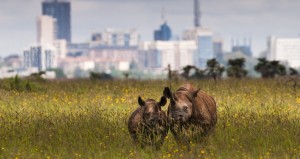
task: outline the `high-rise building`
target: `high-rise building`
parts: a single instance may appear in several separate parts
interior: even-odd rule
[[[195,41],[154,41],[152,42],[144,42],[140,47],[140,55],[142,56],[139,61],[144,68],[152,70],[156,70],[161,73],[164,70],[170,65],[172,69],[177,70],[179,70],[188,65],[193,65],[195,64],[195,60],[194,56],[197,51],[197,47]]]
[[[267,59],[270,60],[276,60],[280,61],[284,63],[288,63],[289,66],[295,68],[299,68],[300,66],[300,38],[283,38],[269,37],[268,42],[268,50]]]
[[[37,42],[40,43],[47,43],[52,44],[56,39],[56,18],[55,20],[52,16],[42,15],[43,16],[39,16],[37,22]]]
[[[241,52],[251,57],[252,56],[251,43],[251,39],[244,38],[243,43],[242,45],[239,40],[238,38],[235,43],[234,39],[233,41],[232,39],[232,52]]]
[[[164,23],[160,26],[160,30],[155,30],[154,33],[154,40],[157,41],[167,41],[171,39],[172,33],[170,28],[167,24],[166,22]]]
[[[219,38],[214,38],[213,41],[213,47],[214,57],[218,60],[216,61],[221,61],[221,60],[223,56],[223,39]]]
[[[165,18],[165,9],[163,6],[161,16],[162,24],[163,25],[161,25],[159,30],[155,30],[154,33],[154,40],[157,41],[166,41],[170,40],[172,36],[172,32],[170,27],[167,24],[167,22]]]
[[[206,63],[208,59],[210,59],[214,58],[213,43],[213,34],[212,30],[207,28],[198,27],[196,28],[187,29],[183,34],[183,40],[195,40],[197,44],[198,49],[195,59],[196,57],[196,62],[195,64],[197,67],[204,68],[206,67]]]
[[[70,3],[69,1],[61,0],[46,0],[42,2],[42,14],[51,16],[57,20],[57,33],[56,38],[59,39],[64,39],[68,41],[66,42],[71,42],[71,8]]]
[[[94,33],[92,36],[92,45],[113,46],[118,47],[134,47],[138,46],[140,38],[139,34],[136,29],[116,29],[110,28],[105,30],[101,33]]]
[[[38,68],[39,71],[45,71],[50,68],[54,68],[58,66],[57,65],[55,57],[55,47],[52,46],[47,44],[48,45],[44,45],[36,44],[31,46],[27,49],[24,49],[23,53],[24,59],[24,67],[27,68]]]

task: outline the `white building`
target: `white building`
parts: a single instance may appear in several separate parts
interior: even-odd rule
[[[172,70],[179,70],[188,65],[195,65],[195,54],[197,51],[196,41],[153,41],[151,42],[144,42],[140,47],[140,58],[139,62],[141,62],[141,64],[145,69],[156,70],[158,74],[163,72],[168,66],[170,64]]]
[[[50,68],[56,68],[57,66],[57,64],[55,56],[56,48],[49,44],[33,44],[35,45],[31,45],[28,49],[24,49],[23,53],[24,57],[24,68],[38,68],[39,71],[44,71]]]
[[[37,41],[38,43],[47,44],[52,44],[56,39],[56,19],[50,16],[44,15],[40,16],[39,15],[37,22]]]
[[[125,47],[136,46],[139,44],[140,38],[139,34],[136,29],[118,29],[108,28],[110,29],[106,29],[101,33],[94,33],[92,36],[92,45],[96,45],[113,46],[123,46]]]
[[[62,60],[62,59],[66,58],[67,52],[68,52],[67,47],[67,41],[65,39],[61,39],[59,40],[55,40],[53,43],[53,44],[56,49],[56,55],[57,55],[56,57],[58,61]]]
[[[275,60],[280,61],[284,63],[288,63],[290,67],[297,68],[299,68],[300,66],[300,38],[283,38],[269,37],[268,42],[268,50],[267,59],[270,60]]]
[[[183,32],[183,40],[192,40],[196,41],[197,47],[198,47],[196,57],[195,56],[196,62],[196,66],[201,68],[205,68],[207,60],[214,58],[213,41],[213,34],[212,30],[208,28],[196,27],[197,28],[192,28],[188,29]]]

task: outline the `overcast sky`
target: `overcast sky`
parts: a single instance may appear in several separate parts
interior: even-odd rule
[[[161,8],[165,6],[166,18],[174,36],[175,35],[181,36],[183,30],[193,26],[193,0],[71,0],[72,30],[72,42],[87,42],[90,38],[92,32],[100,32],[106,28],[135,28],[140,32],[142,40],[153,40],[153,31],[158,28],[161,23]],[[274,35],[280,37],[299,37],[300,31],[300,0],[201,0],[201,9],[202,13],[201,22],[203,26],[211,28],[217,36],[224,38],[225,47],[225,51],[229,51],[231,46],[231,39],[239,37],[242,41],[242,37],[252,37],[252,42],[254,54],[257,55],[262,51],[266,49],[266,38],[270,35]],[[41,0],[0,0],[0,56],[5,56],[9,54],[16,53],[21,55],[23,49],[36,41],[36,24],[37,18],[41,13]]]

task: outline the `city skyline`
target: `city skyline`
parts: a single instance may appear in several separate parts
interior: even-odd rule
[[[160,17],[162,7],[166,8],[166,12],[165,16],[169,26],[171,27],[173,34],[182,37],[182,33],[186,28],[193,27],[193,4],[194,0],[155,0],[150,2],[145,0],[115,0],[111,1],[107,0],[70,0],[72,9],[72,34],[74,42],[87,42],[91,37],[92,33],[96,32],[100,32],[107,28],[135,28],[140,32],[141,40],[153,40],[153,32],[162,23]],[[224,38],[225,44],[225,51],[230,51],[231,43],[231,39],[239,37],[241,42],[244,37],[251,37],[254,55],[256,56],[262,51],[267,50],[267,36],[272,35],[279,37],[295,37],[299,36],[300,23],[296,20],[300,13],[297,9],[300,8],[300,2],[296,0],[255,0],[251,1],[241,0],[231,0],[232,4],[224,0],[201,0],[201,22],[202,26],[211,28],[218,37]],[[9,1],[0,1],[0,25],[2,26],[0,30],[1,57],[14,53],[21,54],[23,48],[37,41],[36,25],[37,17],[42,14],[41,7],[42,0],[13,0]],[[110,8],[118,8],[117,12]]]

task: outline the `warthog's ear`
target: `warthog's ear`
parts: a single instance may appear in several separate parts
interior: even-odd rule
[[[138,98],[138,102],[140,106],[144,106],[145,104],[145,100],[144,102],[140,96]]]
[[[197,95],[197,94],[200,90],[200,88],[192,92],[192,96],[194,99]]]
[[[172,93],[169,87],[165,87],[163,93],[164,97],[168,98],[169,100],[171,98],[172,94]]]
[[[167,102],[167,99],[163,96],[162,95],[160,102],[158,102],[158,105],[161,106],[165,106]]]

